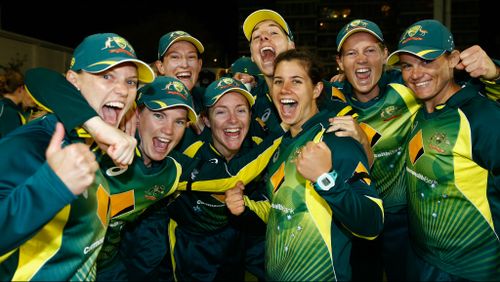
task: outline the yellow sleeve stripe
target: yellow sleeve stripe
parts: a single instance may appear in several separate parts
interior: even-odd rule
[[[244,198],[245,206],[257,214],[257,216],[261,219],[267,224],[270,210],[271,206],[270,207],[270,202],[267,200],[258,201],[250,200],[245,194]]]
[[[200,191],[216,193],[226,192],[225,191],[234,187],[238,181],[242,181],[245,186],[247,184],[260,175],[262,171],[266,168],[269,161],[280,144],[282,139],[281,137],[273,141],[275,142],[269,147],[254,160],[250,162],[240,170],[236,175],[225,178],[197,181],[193,182],[191,188],[192,191]],[[178,190],[186,190],[187,186],[187,182],[183,182],[178,185]]]

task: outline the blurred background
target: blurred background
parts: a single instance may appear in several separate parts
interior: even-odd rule
[[[77,2],[40,1],[27,3],[23,1],[3,1],[0,5],[0,66],[19,64],[23,70],[37,66],[47,67],[63,72],[68,68],[73,49],[85,36],[100,32],[114,32],[126,38],[134,47],[140,59],[152,64],[157,58],[158,39],[165,33],[176,30],[184,30],[200,40],[207,51],[202,55],[205,74],[210,80],[240,56],[249,55],[248,43],[243,35],[242,26],[244,19],[256,9],[267,8],[275,10],[282,14],[294,33],[297,48],[305,48],[315,53],[323,61],[327,75],[337,74],[336,57],[336,37],[340,28],[352,19],[363,18],[376,22],[382,30],[390,51],[394,50],[400,35],[410,24],[421,19],[432,18],[439,20],[449,27],[454,35],[457,49],[461,50],[478,43],[494,58],[500,58],[500,35],[495,10],[490,5],[495,1],[465,0],[401,0],[397,1],[355,0],[277,0],[207,1],[203,4],[186,0],[157,2],[142,1],[134,4],[128,1],[110,2],[81,1]]]

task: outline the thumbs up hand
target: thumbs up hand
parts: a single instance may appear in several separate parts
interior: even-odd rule
[[[95,173],[99,167],[94,154],[90,151],[89,146],[82,143],[71,144],[63,148],[61,146],[65,134],[64,129],[61,123],[57,123],[56,129],[48,146],[46,152],[46,158],[49,165],[56,174],[66,185],[74,195],[80,195],[92,184],[95,178]]]

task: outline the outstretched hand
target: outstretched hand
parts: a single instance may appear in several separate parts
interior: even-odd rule
[[[87,189],[88,189],[95,179],[95,173],[99,168],[99,167],[94,154],[90,151],[89,146],[82,143],[71,144],[63,148],[61,147],[65,134],[65,133],[62,123],[57,123],[55,131],[46,150],[46,158],[48,164],[56,174],[74,195],[80,195]]]

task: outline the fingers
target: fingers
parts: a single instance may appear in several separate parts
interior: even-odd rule
[[[64,138],[65,134],[64,128],[62,124],[58,122],[56,125],[55,131],[51,139],[46,151],[46,158],[48,159],[52,155],[62,150],[61,145],[62,142]]]
[[[459,55],[461,61],[457,64],[455,68],[459,70],[464,70],[468,72],[471,77],[481,77],[487,79],[493,78],[496,74],[496,68],[494,63],[480,46],[475,45],[461,52]]]
[[[230,211],[231,213],[235,215],[239,215],[244,212],[245,206],[243,195],[244,186],[242,182],[238,182],[234,188],[230,189],[225,192],[225,202],[227,207]]]
[[[345,80],[345,75],[343,74],[338,74],[334,76],[330,79],[330,82],[341,82]]]

